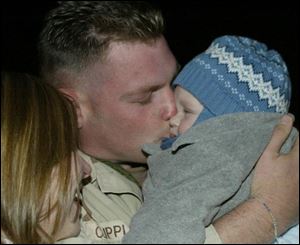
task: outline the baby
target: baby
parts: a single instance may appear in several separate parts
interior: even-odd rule
[[[143,149],[149,155],[148,159],[149,171],[143,186],[144,202],[142,207],[134,217],[130,226],[130,231],[123,239],[123,243],[203,243],[205,239],[205,227],[209,226],[213,221],[222,216],[250,197],[250,190],[253,168],[271,137],[272,131],[282,115],[288,112],[291,90],[291,85],[286,66],[280,55],[275,50],[268,50],[265,44],[248,38],[235,36],[223,36],[214,40],[210,47],[187,64],[173,82],[178,112],[170,121],[171,131],[174,135],[181,135],[165,140],[160,147],[154,144],[145,145]],[[271,203],[255,198],[270,215],[270,220],[274,227],[274,242],[283,242],[284,237],[277,238],[277,228],[276,220],[272,213]],[[299,133],[294,129],[282,148],[282,152],[288,151]],[[292,233],[285,236],[297,234],[292,242],[299,243],[298,226],[292,229]]]

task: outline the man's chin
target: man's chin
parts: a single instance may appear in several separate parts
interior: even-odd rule
[[[137,159],[137,161],[133,162],[140,165],[146,165],[147,163],[147,156],[143,154],[142,156]]]
[[[143,152],[141,148],[140,151],[138,154],[132,155],[131,155],[129,160],[128,158],[128,161],[122,161],[126,163],[125,164],[128,162],[129,162],[130,165],[143,165],[147,164],[147,157]]]

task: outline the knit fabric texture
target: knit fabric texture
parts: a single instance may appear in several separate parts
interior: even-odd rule
[[[281,56],[277,51],[269,49],[265,44],[246,37],[225,35],[215,39],[206,51],[198,55],[189,62],[178,75],[172,84],[181,86],[195,96],[204,107],[204,109],[195,123],[195,124],[212,117],[235,112],[275,112],[283,114],[288,113],[291,95],[291,84],[287,68],[285,63]]]

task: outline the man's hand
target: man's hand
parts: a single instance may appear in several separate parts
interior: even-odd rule
[[[279,154],[282,145],[288,136],[292,128],[293,118],[289,116],[284,116],[281,121],[274,129],[271,140],[257,164],[254,175],[251,192],[252,197],[257,197],[268,205],[271,209],[273,214],[277,221],[278,229],[278,233],[281,234],[288,228],[299,220],[299,136],[292,149],[288,154]],[[270,243],[274,238],[274,230],[271,217],[267,210],[261,203],[254,199],[249,199],[229,213],[217,220],[214,225],[221,239],[225,243]]]
[[[272,138],[260,159],[256,167],[252,185],[251,195],[263,200],[271,209],[277,221],[279,235],[283,232],[292,225],[298,222],[299,218],[299,136],[293,148],[289,154],[279,154],[280,149],[291,129],[294,120],[288,116],[282,118],[280,125],[279,123],[274,130]]]

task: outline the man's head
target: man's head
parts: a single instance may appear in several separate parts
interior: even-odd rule
[[[223,36],[214,40],[208,49],[204,52],[198,55],[182,69],[174,81],[176,100],[179,113],[175,116],[180,117],[180,111],[185,107],[186,114],[185,119],[180,122],[185,123],[184,128],[192,126],[193,122],[198,123],[209,118],[225,114],[237,112],[247,112],[256,111],[286,113],[288,112],[291,94],[291,83],[286,65],[279,53],[274,50],[268,49],[266,45],[250,38],[235,36]],[[179,118],[174,118],[170,121],[175,125],[175,120],[178,125]],[[182,129],[178,131],[182,134]],[[190,120],[186,122],[188,117]]]
[[[49,12],[45,19],[45,25],[40,35],[39,46],[38,45],[42,74],[53,83],[52,77],[55,82],[65,84],[64,79],[60,77],[60,73],[66,70],[70,72],[79,72],[100,59],[104,59],[110,50],[110,44],[116,42],[132,42],[136,41],[145,42],[150,42],[163,35],[164,25],[162,16],[160,12],[145,2],[137,1],[61,1],[58,6]]]
[[[42,74],[46,81],[51,82],[64,93],[72,97],[76,106],[80,131],[80,145],[83,151],[103,159],[140,162],[145,160],[141,150],[141,144],[155,142],[169,135],[169,118],[176,113],[174,97],[170,84],[177,71],[177,63],[163,36],[163,20],[160,12],[143,2],[137,1],[128,2],[124,1],[80,1],[78,2],[65,2],[49,13],[45,27],[42,32],[39,47],[41,59],[41,68]]]

